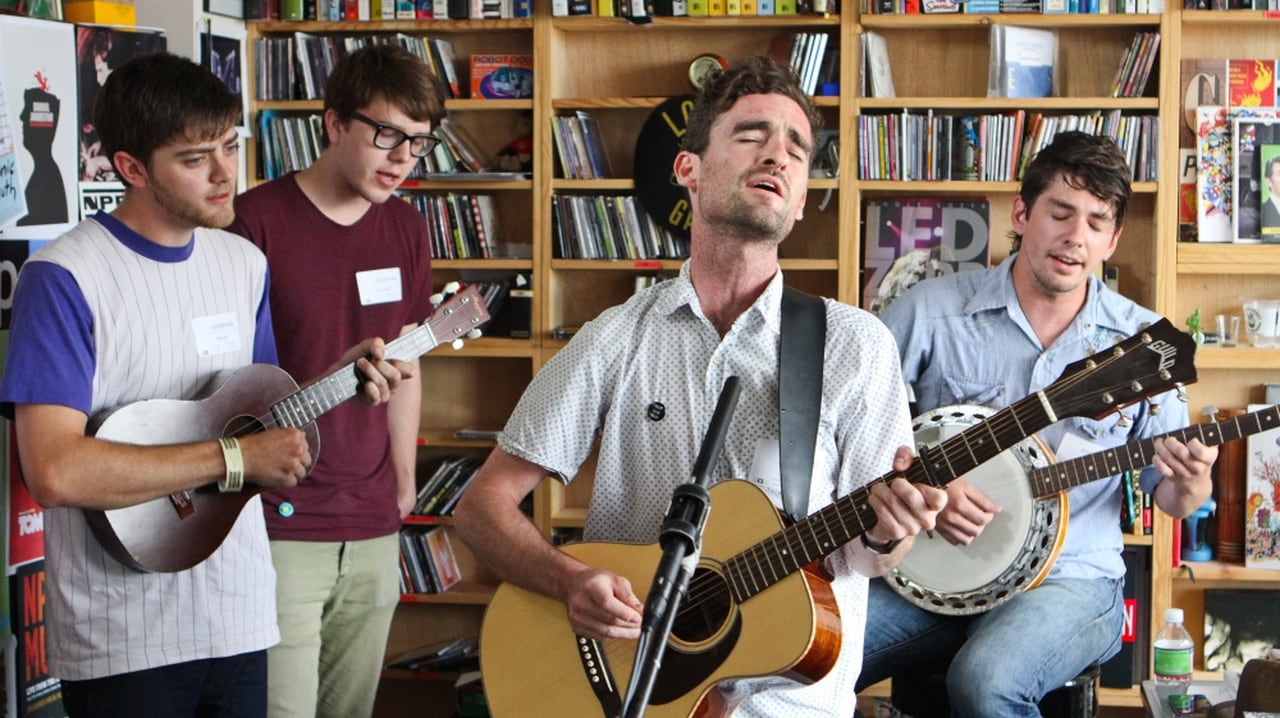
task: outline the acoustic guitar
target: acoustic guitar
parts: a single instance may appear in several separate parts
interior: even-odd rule
[[[274,365],[256,364],[215,375],[200,396],[191,400],[156,399],[138,402],[99,414],[89,424],[88,433],[103,440],[140,445],[166,445],[244,436],[269,428],[294,427],[305,432],[313,462],[320,454],[319,436],[314,423],[318,417],[360,393],[365,378],[352,362],[301,389],[287,373]],[[84,510],[88,523],[108,553],[124,564],[143,572],[174,572],[188,569],[207,559],[223,542],[246,504],[263,489],[248,482],[240,492],[219,492],[216,483],[114,510]],[[443,342],[457,342],[490,317],[475,287],[466,287],[439,306],[424,323],[386,344],[385,359],[412,362]]]
[[[835,663],[841,644],[841,624],[831,587],[810,565],[873,527],[878,520],[869,502],[870,484],[787,527],[768,497],[748,481],[723,481],[710,488],[712,507],[703,537],[701,559],[675,618],[645,715],[655,718],[727,716],[736,704],[717,684],[733,677],[775,677],[810,683],[823,677]],[[480,659],[490,711],[495,718],[608,718],[619,715],[635,656],[635,641],[589,639],[574,634],[561,601],[505,582],[492,599],[482,625]],[[907,480],[942,486],[1066,415],[1100,418],[1131,402],[1195,381],[1194,342],[1164,319],[1104,352],[1071,364],[1055,383],[992,415],[988,420],[921,452],[906,473]],[[638,591],[645,593],[663,552],[660,546],[590,542],[565,546],[562,550],[587,564],[625,576]],[[874,482],[888,482],[897,476],[891,471]]]

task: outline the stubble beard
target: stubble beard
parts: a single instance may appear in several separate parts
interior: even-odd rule
[[[228,188],[233,196],[231,201],[220,207],[212,207],[204,204],[203,199],[195,200],[179,196],[156,184],[154,194],[156,203],[182,221],[196,227],[223,229],[230,225],[235,216],[233,207],[234,195],[234,187]]]
[[[782,213],[776,213],[767,208],[756,207],[740,198],[735,198],[717,222],[725,231],[749,243],[770,246],[779,245],[789,233],[793,225]]]

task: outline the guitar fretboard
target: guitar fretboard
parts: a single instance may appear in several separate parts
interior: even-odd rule
[[[1173,437],[1185,443],[1194,438],[1199,439],[1207,447],[1242,438],[1280,426],[1280,407],[1274,406],[1223,421],[1197,424],[1156,437],[1132,441],[1120,447],[1034,469],[1030,473],[1032,494],[1038,499],[1043,499],[1065,490],[1126,471],[1136,471],[1151,465],[1155,454],[1154,442],[1156,438]]]
[[[334,372],[283,399],[272,406],[272,414],[279,426],[297,428],[308,425],[325,413],[360,393],[364,378],[353,362],[345,365]],[[389,360],[413,361],[438,345],[430,327],[423,324],[387,343],[385,357]]]

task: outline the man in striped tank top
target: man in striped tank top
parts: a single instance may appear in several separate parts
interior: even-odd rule
[[[164,53],[139,57],[114,71],[98,97],[94,118],[105,151],[127,188],[116,211],[89,218],[31,256],[23,268],[16,289],[9,357],[0,386],[0,412],[14,420],[22,469],[33,497],[45,508],[45,547],[47,558],[47,653],[51,675],[62,679],[65,708],[71,716],[263,716],[266,703],[266,648],[278,640],[274,595],[275,581],[259,499],[251,499],[219,548],[208,559],[185,571],[145,574],[116,561],[91,532],[82,509],[109,511],[211,484],[234,490],[245,480],[271,489],[296,485],[314,460],[299,429],[271,429],[239,438],[238,445],[224,448],[217,440],[149,446],[109,442],[85,434],[91,418],[107,409],[146,400],[192,398],[216,372],[276,360],[265,257],[248,242],[221,229],[232,221],[239,143],[235,128],[241,104],[214,76],[187,60]],[[382,340],[363,341],[346,354],[365,374],[362,401],[382,404],[402,379],[399,367],[382,360]]]

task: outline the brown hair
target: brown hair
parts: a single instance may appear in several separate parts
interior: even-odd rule
[[[794,100],[804,111],[811,125],[810,147],[816,147],[816,134],[822,123],[822,118],[810,97],[801,90],[798,77],[791,68],[765,56],[753,56],[735,62],[726,70],[714,73],[705,80],[690,112],[682,145],[685,150],[700,156],[709,145],[712,125],[719,116],[726,112],[743,96],[762,94],[779,94]]]
[[[1028,213],[1038,198],[1060,175],[1069,187],[1086,191],[1111,205],[1114,215],[1114,227],[1117,232],[1121,229],[1131,194],[1131,171],[1124,154],[1111,138],[1075,131],[1056,134],[1053,142],[1041,150],[1030,163],[1023,178],[1019,193]],[[1011,231],[1012,251],[1019,251],[1022,236]]]
[[[414,121],[431,123],[434,128],[445,115],[444,100],[441,86],[436,77],[419,58],[399,45],[387,43],[379,43],[362,48],[342,58],[330,75],[325,86],[324,110],[333,110],[343,121],[351,121],[352,115],[380,98],[396,106]]]
[[[241,119],[241,101],[212,73],[187,59],[170,53],[151,53],[134,58],[112,71],[97,97],[93,111],[93,121],[101,142],[103,153],[113,158],[116,152],[124,151],[148,166],[155,150],[179,138],[191,142],[218,140]]]

